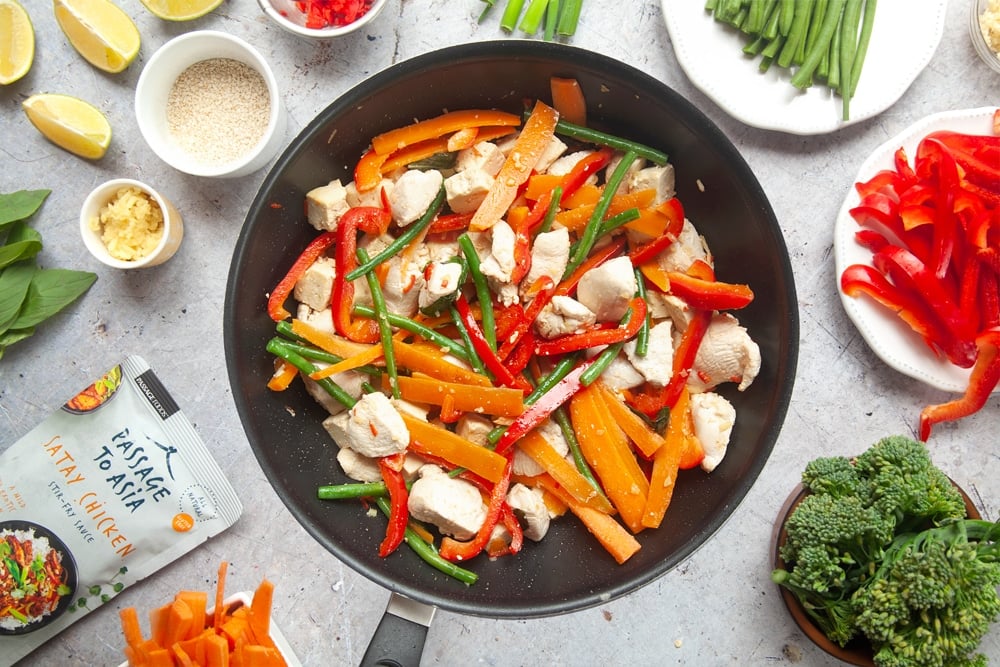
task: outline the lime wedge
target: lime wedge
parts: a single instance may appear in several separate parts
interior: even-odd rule
[[[29,71],[33,61],[35,45],[34,30],[29,16],[24,8],[15,0],[0,0],[0,84],[7,85],[19,80]]]
[[[112,73],[122,72],[137,56],[140,45],[140,34],[135,24],[129,16],[110,0],[54,0],[54,11],[56,19],[72,46],[90,63],[101,70]]]
[[[95,160],[101,158],[106,152],[111,140],[111,127],[103,113],[92,105],[76,97],[60,94],[44,93],[31,96],[21,104],[30,121],[42,135],[58,146],[81,157]]]
[[[172,21],[186,21],[196,19],[209,13],[221,5],[222,0],[141,0],[143,5],[153,14],[162,19]]]

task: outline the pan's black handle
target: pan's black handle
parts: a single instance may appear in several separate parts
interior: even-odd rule
[[[436,609],[392,592],[388,605],[362,660],[359,667],[418,667],[422,653],[428,629]]]

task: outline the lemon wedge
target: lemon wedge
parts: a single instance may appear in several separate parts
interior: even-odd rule
[[[43,93],[30,96],[21,105],[30,121],[47,139],[64,149],[81,157],[89,159],[99,159],[105,154],[110,143],[112,133],[110,124],[102,112],[87,102],[69,95],[49,93]]]
[[[140,34],[135,24],[129,16],[110,0],[54,0],[54,12],[58,23],[73,47],[90,63],[101,70],[112,73],[121,72],[136,58],[140,45]]]
[[[10,84],[21,78],[29,71],[33,61],[35,45],[34,30],[29,16],[24,8],[15,0],[0,0],[0,85]]]
[[[159,18],[171,21],[186,21],[199,18],[209,13],[221,5],[222,0],[141,0],[143,5],[152,13]]]

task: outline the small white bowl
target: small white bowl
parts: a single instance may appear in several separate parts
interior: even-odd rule
[[[987,42],[981,28],[980,17],[985,14],[990,4],[990,0],[972,0],[971,5],[970,22],[969,27],[971,40],[976,51],[983,61],[993,70],[1000,73],[1000,54],[993,50]]]
[[[141,133],[154,152],[166,163],[178,170],[192,175],[211,177],[237,177],[247,175],[261,168],[272,159],[283,145],[287,120],[276,79],[269,65],[259,52],[242,39],[220,31],[202,30],[185,33],[169,41],[157,50],[145,65],[137,83],[135,98],[135,113]],[[238,61],[256,70],[266,83],[270,104],[270,112],[265,131],[255,146],[235,159],[224,163],[209,162],[199,158],[178,145],[169,129],[167,112],[169,96],[176,80],[186,70],[197,63],[214,59],[229,59]]]
[[[172,203],[147,184],[131,179],[114,179],[101,184],[88,195],[83,204],[80,216],[80,230],[85,245],[94,257],[103,263],[114,268],[131,269],[152,267],[163,263],[173,256],[180,246],[183,236],[183,221],[179,213]],[[131,186],[138,188],[154,200],[163,214],[164,233],[157,246],[147,255],[137,260],[127,261],[113,257],[109,252],[98,231],[91,228],[90,223],[117,194],[121,190]]]
[[[305,27],[305,16],[295,5],[295,0],[258,0],[259,5],[266,15],[282,28],[292,33],[302,37],[317,39],[330,39],[345,35],[355,31],[374,20],[387,4],[387,0],[376,0],[369,11],[358,19],[347,25],[338,27],[314,28]]]

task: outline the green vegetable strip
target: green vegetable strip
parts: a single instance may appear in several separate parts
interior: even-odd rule
[[[587,127],[576,125],[559,119],[555,128],[556,133],[576,139],[583,142],[606,146],[622,151],[634,151],[638,156],[649,160],[655,164],[662,166],[668,162],[668,155],[653,148],[621,137],[603,132]]]
[[[451,306],[449,310],[452,320],[460,335],[467,351],[469,363],[476,372],[485,376],[489,375],[482,361],[474,351],[469,333],[460,315],[455,307]]]
[[[343,358],[339,356],[314,347],[310,345],[289,341],[283,341],[287,349],[295,352],[306,359],[313,361],[318,361],[332,365],[343,361]],[[372,365],[365,365],[354,368],[354,370],[370,375],[380,375],[382,370]]]
[[[597,380],[623,348],[626,341],[621,341],[616,343],[609,345],[602,351],[594,361],[580,376],[580,381],[583,386],[588,386]],[[620,322],[620,326],[625,327],[634,315],[634,311],[630,308],[622,318]]]
[[[269,340],[266,347],[267,351],[281,358],[296,367],[301,373],[308,375],[318,370],[313,364],[289,348],[284,340],[276,337]],[[356,399],[329,378],[322,378],[315,381],[332,397],[347,408],[352,408],[356,403]]]
[[[846,0],[829,0],[829,5],[825,13],[821,27],[802,65],[792,78],[790,83],[798,88],[803,89],[809,86],[812,82],[812,78],[815,70],[819,65],[824,53],[828,53],[830,43],[841,20]]]
[[[436,548],[422,539],[409,525],[405,532],[404,542],[424,561],[441,572],[469,585],[476,583],[478,574],[460,567],[440,556]],[[385,497],[377,497],[376,503],[383,514],[388,517],[391,513],[389,502]]]
[[[501,18],[500,27],[508,33],[513,32],[517,24],[523,8],[524,0],[508,0]]]
[[[560,13],[559,21],[557,27],[557,33],[562,36],[571,36],[575,34],[577,28],[582,7],[583,0],[565,0]]]
[[[429,207],[421,217],[409,226],[386,248],[368,261],[359,266],[347,274],[345,279],[349,281],[355,280],[400,252],[427,227],[431,224],[444,202],[446,195],[443,185]]]
[[[794,20],[787,39],[778,56],[777,61],[779,66],[786,68],[791,66],[800,42],[806,39],[809,21],[811,17],[814,0],[797,0],[795,7]]]
[[[581,450],[570,420],[565,408],[565,406],[561,406],[553,412],[552,417],[559,426],[564,438],[569,446],[570,451],[573,457],[575,466],[580,474],[584,476],[594,489],[603,496],[605,495],[602,488],[594,476]]]
[[[445,349],[451,354],[465,361],[469,361],[468,354],[464,347],[459,343],[418,322],[406,317],[392,313],[388,313],[388,319],[391,326],[411,332]],[[359,305],[354,305],[353,313],[372,319],[376,318],[376,312],[370,307]]]
[[[494,6],[496,0],[482,0],[486,5],[480,15],[477,22],[480,23],[486,18],[490,11]]]
[[[632,208],[624,211],[612,217],[602,221],[595,242],[620,227],[640,217],[640,211],[636,208]],[[572,256],[580,244],[580,240],[572,242],[570,252]]]
[[[877,5],[877,0],[866,0],[865,3],[862,23],[854,63],[852,67],[850,81],[849,97],[853,98],[860,78],[862,68],[866,55],[873,29],[874,21]]]
[[[561,7],[560,0],[549,0],[545,18],[544,37],[544,41],[551,41],[555,38]]]
[[[575,368],[577,359],[576,355],[567,355],[562,358],[547,375],[537,382],[535,389],[522,400],[526,407],[535,403],[571,372]],[[487,442],[491,445],[495,445],[507,427],[500,425],[491,430],[487,435]],[[527,377],[529,381],[534,383],[534,378]]]
[[[545,15],[549,0],[530,0],[528,7],[518,26],[520,30],[529,35],[534,35],[537,31]]]
[[[571,257],[563,276],[564,279],[573,273],[576,269],[587,257],[590,253],[598,236],[605,215],[614,196],[632,163],[637,157],[637,153],[633,150],[627,150],[625,154],[606,183],[600,197],[580,238],[575,252]]]
[[[380,340],[383,351],[386,370],[388,376],[393,397],[397,399],[401,398],[400,390],[398,384],[398,376],[393,349],[392,330],[388,316],[388,311],[381,286],[374,272],[365,273],[371,295],[379,328]],[[364,248],[357,248],[356,253],[359,261],[363,264],[370,260],[368,254]]]
[[[651,321],[651,316],[648,308],[642,325],[636,337],[636,354],[640,357],[644,357],[648,354],[648,349]],[[644,278],[640,270],[637,266],[634,270],[637,283],[637,296],[647,303],[647,292]]]
[[[826,77],[826,85],[833,90],[839,90],[840,86],[840,55],[841,34],[838,28],[832,37],[827,56],[828,64],[828,73]]]
[[[840,57],[841,83],[839,91],[842,97],[843,109],[842,117],[846,120],[849,116],[850,96],[850,80],[857,49],[858,29],[861,11],[861,0],[848,0],[844,13],[841,26],[841,50]]]
[[[778,33],[786,37],[791,30],[794,19],[796,0],[780,0],[780,6],[778,26]]]
[[[563,190],[561,186],[557,186],[552,191],[550,203],[539,229],[539,233],[543,233],[549,231],[553,223],[561,201]]]
[[[466,234],[462,234],[457,241],[467,261],[480,306],[482,327],[484,336],[492,349],[497,350],[495,321],[492,297],[486,277],[482,274],[478,255],[471,238]]]
[[[334,485],[325,485],[317,488],[317,498],[323,500],[334,500],[355,499],[365,497],[384,497],[388,495],[388,492],[384,482],[373,482],[369,483],[350,483]]]

